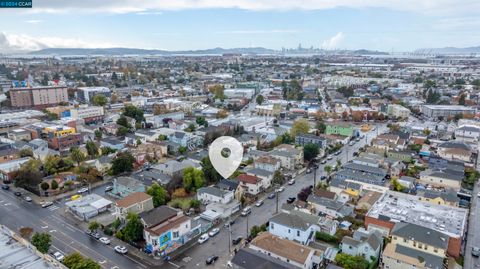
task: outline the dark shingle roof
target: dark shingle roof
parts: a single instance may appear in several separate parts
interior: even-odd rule
[[[289,269],[292,267],[290,264],[274,258],[249,248],[241,248],[233,258],[231,262],[240,268],[245,269]]]
[[[437,247],[443,249],[447,249],[448,245],[449,237],[442,233],[425,227],[413,224],[400,222],[401,223],[396,223],[392,231],[392,235],[413,240]]]
[[[149,211],[140,213],[140,218],[146,223],[147,227],[153,226],[161,223],[177,215],[178,211],[174,209],[167,206],[160,206]]]

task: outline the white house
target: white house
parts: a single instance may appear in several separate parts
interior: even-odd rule
[[[264,189],[265,189],[269,188],[272,184],[274,174],[275,173],[270,171],[258,168],[254,168],[246,171],[246,174],[249,175],[255,176],[261,179],[262,184]]]
[[[239,182],[241,187],[246,191],[244,192],[254,196],[258,194],[262,191],[263,191],[263,187],[262,180],[259,178],[255,176],[246,174],[242,174],[237,177],[238,182]]]
[[[320,220],[319,216],[301,212],[297,210],[293,210],[288,213],[284,212],[276,215],[269,220],[269,232],[273,234],[282,238],[298,242],[306,246],[311,240],[314,240],[315,232],[320,230],[319,224]]]
[[[354,256],[360,256],[364,257],[368,261],[376,260],[379,256],[382,244],[382,238],[374,232],[355,232],[353,237],[347,236],[343,237],[341,244],[341,248],[343,253],[348,254]]]
[[[226,204],[233,200],[234,198],[234,191],[226,190],[211,186],[207,186],[209,187],[205,187],[198,189],[197,194],[197,199],[206,204],[214,202],[217,203]]]

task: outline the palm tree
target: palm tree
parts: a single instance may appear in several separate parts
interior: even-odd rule
[[[328,165],[327,164],[324,168],[324,170],[327,174],[329,177],[331,173],[333,169],[332,170],[332,166]]]

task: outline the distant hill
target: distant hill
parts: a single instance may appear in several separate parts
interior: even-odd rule
[[[214,54],[234,53],[247,54],[273,54],[277,51],[260,47],[255,48],[230,48],[232,49],[217,48],[201,50],[173,51],[129,48],[49,48],[31,52],[28,54],[39,55],[169,55],[182,54],[191,55]]]
[[[454,47],[434,48],[429,48],[419,49],[415,51],[415,53],[430,54],[465,54],[480,53],[480,46],[476,46],[474,47],[468,47],[462,48]]]

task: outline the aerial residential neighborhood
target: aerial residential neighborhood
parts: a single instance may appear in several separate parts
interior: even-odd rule
[[[0,268],[125,269],[165,268],[306,269],[469,269],[480,268],[480,192],[478,162],[480,135],[480,52],[478,47],[453,48],[444,38],[465,42],[479,37],[457,37],[468,30],[453,30],[441,23],[428,30],[404,29],[390,21],[416,24],[420,21],[398,15],[406,13],[430,20],[433,15],[411,10],[401,2],[391,15],[386,3],[318,5],[320,0],[299,7],[298,1],[281,1],[274,7],[262,0],[219,4],[214,1],[184,1],[140,3],[84,3],[96,12],[66,2],[57,6],[38,0],[26,6],[0,0],[0,24],[10,20],[28,25],[32,36],[0,31]],[[324,40],[316,40],[319,31],[308,27],[327,16],[332,22],[322,24],[336,29],[359,23],[358,27]],[[47,29],[58,31],[58,37],[35,38]],[[106,43],[80,42],[84,38],[109,38]],[[296,39],[321,44],[303,48]],[[210,44],[241,44],[228,50]],[[62,39],[66,25],[74,36]],[[183,22],[188,21],[189,34],[182,34]],[[339,22],[333,11],[344,14],[345,21]],[[262,29],[276,22],[281,24],[273,30]],[[382,35],[395,27],[395,37]],[[199,24],[210,33],[194,30]],[[426,5],[435,13],[437,3]],[[414,49],[410,46],[432,47],[428,49]],[[366,21],[374,17],[383,23]],[[372,49],[358,49],[368,43]],[[285,26],[298,24],[299,30]]]

